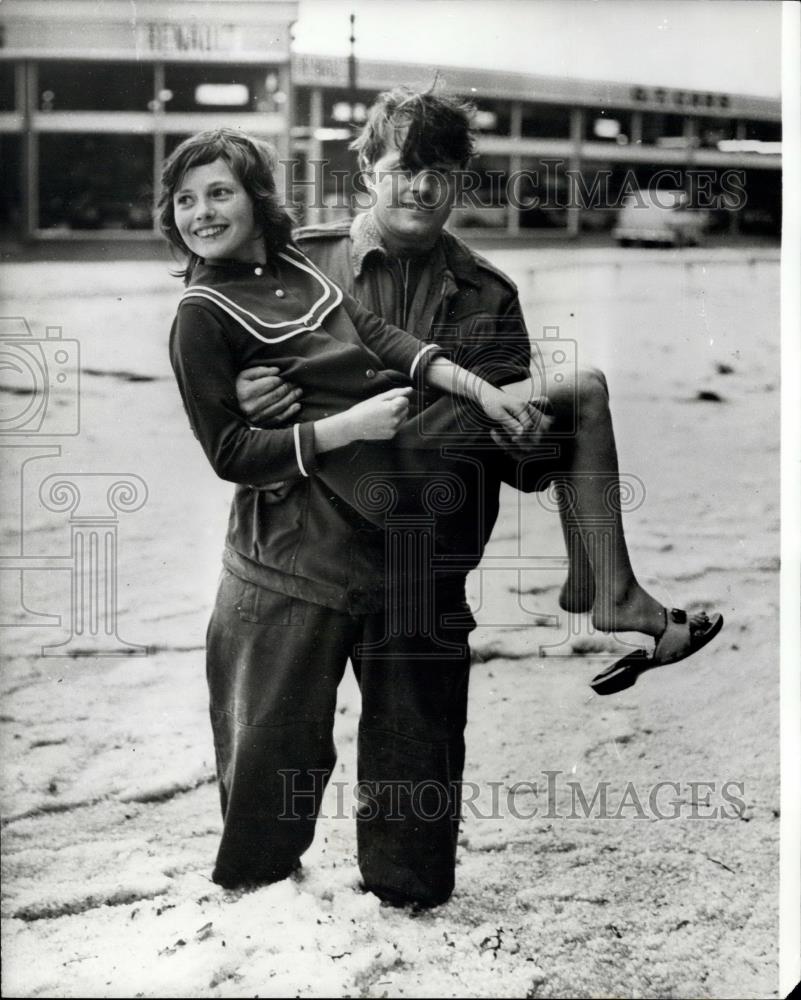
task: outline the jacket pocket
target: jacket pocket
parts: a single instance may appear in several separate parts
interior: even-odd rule
[[[239,587],[235,603],[235,607],[240,619],[245,622],[274,626],[303,625],[305,616],[303,602],[284,594],[266,589],[245,581],[237,580]]]

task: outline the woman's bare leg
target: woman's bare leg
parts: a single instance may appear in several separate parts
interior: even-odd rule
[[[568,406],[577,408],[578,425],[572,456],[572,466],[560,485],[563,495],[563,525],[571,564],[571,568],[565,588],[575,597],[588,596],[580,584],[590,566],[594,585],[593,625],[603,631],[637,631],[653,636],[659,636],[665,628],[665,610],[662,604],[649,594],[636,579],[627,548],[618,499],[619,475],[617,455],[605,379],[602,373],[589,369],[577,373],[575,384],[554,386],[548,396],[558,419]],[[572,539],[576,532],[581,540],[583,551]]]
[[[558,602],[561,609],[569,613],[581,614],[592,610],[595,598],[595,587],[593,569],[583,542],[578,524],[572,511],[572,504],[569,500],[569,491],[557,484],[560,520],[568,559],[568,573],[559,595]]]

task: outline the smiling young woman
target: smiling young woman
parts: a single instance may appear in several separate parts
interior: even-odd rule
[[[265,263],[267,259],[263,232],[255,220],[252,200],[228,164],[221,158],[213,162],[188,169],[173,197],[173,211],[179,234],[191,252],[207,261],[236,260]]]
[[[234,129],[202,132],[179,145],[165,166],[160,204],[162,229],[174,248],[189,256],[184,293],[170,335],[171,361],[190,423],[217,476],[237,484],[224,559],[225,568],[207,637],[207,671],[224,827],[212,880],[229,887],[287,878],[313,837],[314,811],[302,822],[282,823],[286,768],[307,776],[330,774],[334,757],[331,742],[337,685],[365,624],[353,616],[350,543],[354,536],[384,525],[383,516],[359,503],[359,487],[366,475],[395,479],[411,465],[431,483],[442,470],[443,459],[407,418],[414,383],[465,396],[496,426],[521,434],[532,417],[527,404],[445,359],[436,343],[423,342],[368,311],[312,263],[292,241],[288,215],[274,196],[274,153],[266,144]],[[303,390],[303,400],[292,427],[259,429],[236,408],[235,380],[242,369],[269,366]],[[328,555],[321,535],[334,516],[344,543]],[[414,189],[404,189],[402,211],[423,219],[441,209],[413,206]],[[418,490],[409,490],[398,500],[411,514],[427,508]],[[318,584],[320,562],[342,570],[335,587]],[[372,607],[371,628],[385,635],[383,611]],[[451,821],[441,826],[451,851]],[[265,494],[277,492],[281,500],[264,503]],[[316,621],[318,628],[286,627]],[[384,552],[369,550],[380,563]]]

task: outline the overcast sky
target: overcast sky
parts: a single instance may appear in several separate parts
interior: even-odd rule
[[[300,0],[300,15],[295,31],[295,51],[322,54],[348,54],[349,12],[356,13],[357,57],[411,61],[437,66],[456,65],[521,71],[539,74],[655,84],[703,90],[710,89],[777,97],[780,93],[780,46],[782,3],[771,0]]]

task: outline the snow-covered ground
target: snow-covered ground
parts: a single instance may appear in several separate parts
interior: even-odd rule
[[[51,558],[70,555],[70,512],[42,506],[42,480],[100,473],[140,477],[149,493],[142,509],[118,514],[119,636],[149,648],[148,656],[50,658],[40,650],[69,637],[70,576],[66,568],[25,571],[24,604],[38,613],[62,616],[62,626],[27,625],[14,599],[18,572],[3,572],[11,627],[3,629],[3,995],[32,997],[251,996],[766,997],[777,995],[778,802],[778,411],[779,407],[778,262],[770,252],[652,252],[503,250],[492,258],[518,279],[533,336],[548,325],[608,373],[622,471],[643,483],[642,505],[625,517],[635,565],[643,580],[670,606],[720,610],[728,621],[720,638],[696,659],[644,675],[630,691],[602,700],[586,686],[618,645],[560,617],[546,627],[532,624],[556,611],[559,569],[479,570],[470,581],[477,616],[466,773],[469,785],[455,895],[444,907],[418,914],[386,907],[359,890],[352,811],[358,693],[350,677],[343,684],[336,731],[340,759],[303,872],[280,884],[242,895],[221,890],[208,880],[220,826],[204,680],[203,643],[226,522],[229,486],[215,480],[189,430],[169,370],[165,339],[180,286],[156,263],[6,265],[4,316],[25,316],[39,339],[48,325],[81,342],[80,435],[56,438],[5,438],[2,555]],[[521,500],[509,489],[489,554],[525,558],[563,554],[558,521],[533,495]],[[576,788],[590,798],[606,782],[607,809],[581,807]],[[52,446],[38,453],[19,448],[39,440]],[[56,385],[49,406],[69,405]]]

